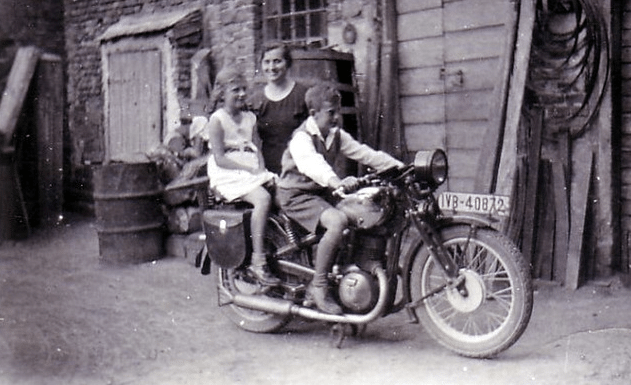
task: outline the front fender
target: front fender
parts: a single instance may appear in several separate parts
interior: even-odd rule
[[[472,214],[454,214],[444,215],[444,212],[441,217],[437,219],[436,223],[438,228],[441,229],[441,228],[453,225],[464,224],[474,225],[478,227],[486,227],[491,228],[500,221],[496,219],[492,219]]]

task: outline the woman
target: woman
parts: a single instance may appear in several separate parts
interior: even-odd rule
[[[291,53],[289,47],[281,42],[269,42],[264,45],[261,60],[261,69],[266,79],[266,85],[252,96],[251,103],[251,108],[257,115],[258,132],[262,141],[262,152],[266,168],[270,171],[280,175],[281,169],[281,158],[293,131],[308,117],[308,111],[304,99],[307,87],[290,78],[288,73],[292,63]]]

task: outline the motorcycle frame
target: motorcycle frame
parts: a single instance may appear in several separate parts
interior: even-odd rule
[[[416,255],[423,247],[427,247],[432,257],[438,261],[446,274],[451,278],[445,285],[457,285],[463,280],[459,280],[459,268],[447,254],[442,245],[440,234],[441,230],[446,227],[465,224],[471,227],[471,237],[480,228],[492,228],[492,223],[484,218],[471,215],[438,215],[434,214],[426,215],[408,210],[406,217],[406,224],[398,231],[389,236],[384,268],[388,283],[388,299],[381,316],[399,312],[403,309],[408,309],[416,307],[412,302],[410,295],[410,271]],[[276,251],[274,258],[279,267],[286,271],[291,270],[292,274],[299,275],[306,279],[310,279],[315,272],[311,267],[282,260],[281,255],[302,249],[310,248],[319,241],[320,237],[310,233],[300,238],[289,233],[289,219],[280,214],[270,214],[269,221],[286,235],[288,243],[285,247]],[[406,254],[402,254],[403,235],[410,227],[414,226],[419,232],[419,237],[413,240],[411,246]],[[395,302],[397,288],[399,265],[403,267],[402,286],[403,294],[400,302]],[[409,314],[412,321],[416,319],[415,315]]]
[[[442,229],[449,226],[467,224],[471,226],[471,237],[475,234],[477,228],[491,227],[491,222],[480,217],[469,215],[443,215],[437,207],[433,192],[427,191],[420,199],[408,200],[404,225],[388,237],[385,260],[386,268],[379,268],[372,272],[380,277],[380,294],[378,303],[368,314],[362,315],[347,314],[340,316],[323,314],[315,310],[285,303],[275,303],[268,299],[264,303],[248,296],[236,295],[230,302],[246,307],[263,311],[270,311],[270,306],[280,313],[291,314],[313,319],[321,319],[332,322],[363,324],[372,321],[380,316],[385,316],[406,309],[411,322],[418,322],[413,310],[425,299],[412,303],[410,292],[410,271],[416,255],[422,247],[427,247],[432,257],[436,259],[450,279],[443,288],[449,286],[458,286],[463,281],[459,276],[459,268],[443,248],[440,234]],[[321,236],[311,233],[300,237],[292,233],[291,220],[280,212],[269,213],[268,221],[286,236],[287,245],[277,250],[274,254],[273,258],[281,270],[310,280],[316,272],[312,267],[281,259],[282,255],[295,252],[302,249],[311,250],[312,246],[320,241]],[[419,232],[419,237],[414,239],[407,253],[402,255],[403,236],[413,225]],[[396,302],[399,272],[402,274],[401,290],[403,290],[401,300]],[[418,207],[432,207],[427,212]],[[251,242],[248,236],[244,242]],[[459,286],[458,290],[465,290]],[[386,284],[382,284],[385,278]]]

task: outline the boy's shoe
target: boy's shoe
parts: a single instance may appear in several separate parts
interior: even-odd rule
[[[343,314],[343,310],[334,300],[329,294],[328,287],[324,287],[314,286],[311,284],[307,287],[306,296],[307,301],[314,301],[318,309],[326,313],[338,315]]]
[[[268,286],[276,286],[280,284],[281,280],[270,273],[267,265],[251,265],[247,268],[253,276],[262,284]]]

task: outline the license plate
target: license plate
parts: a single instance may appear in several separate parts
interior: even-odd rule
[[[483,194],[479,194],[452,192],[443,192],[438,197],[439,208],[444,211],[463,212],[489,215],[508,216],[510,211],[510,199],[506,196]]]

